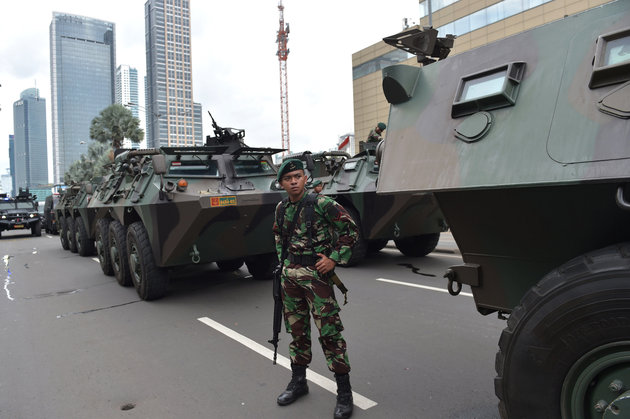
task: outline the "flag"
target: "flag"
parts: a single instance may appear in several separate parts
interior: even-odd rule
[[[348,135],[339,145],[338,148],[338,150],[341,150],[349,144],[350,138]]]

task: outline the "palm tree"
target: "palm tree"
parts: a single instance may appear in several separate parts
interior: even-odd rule
[[[90,128],[90,138],[103,143],[111,142],[111,147],[115,150],[121,147],[123,141],[126,137],[134,143],[138,143],[142,141],[144,137],[144,131],[139,126],[140,122],[139,119],[134,117],[129,109],[119,104],[113,104],[102,110],[100,114],[92,120]]]
[[[69,185],[74,182],[78,182],[90,180],[95,177],[104,176],[107,172],[105,166],[111,163],[112,159],[111,155],[112,151],[108,144],[103,144],[99,142],[93,142],[88,147],[88,152],[87,156],[84,154],[69,167],[64,176],[64,182]]]

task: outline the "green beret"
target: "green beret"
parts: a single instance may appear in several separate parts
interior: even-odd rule
[[[322,181],[320,180],[315,180],[312,184],[312,186],[313,188],[322,184]]]
[[[386,129],[386,124],[382,122],[379,122],[377,125],[382,131]]]
[[[298,159],[288,159],[282,163],[278,171],[277,177],[277,181],[280,182],[282,176],[287,173],[298,170],[304,170],[303,162]]]

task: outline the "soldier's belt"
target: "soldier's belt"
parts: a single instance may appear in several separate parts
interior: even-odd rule
[[[313,255],[296,255],[289,253],[288,258],[291,264],[294,264],[304,266],[314,266],[316,263],[320,258],[319,256]]]

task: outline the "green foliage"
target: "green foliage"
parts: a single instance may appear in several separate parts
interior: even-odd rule
[[[144,131],[139,127],[140,121],[132,115],[131,110],[119,104],[113,104],[102,110],[98,117],[94,118],[91,123],[90,130],[90,138],[102,143],[109,143],[114,150],[120,148],[125,138],[129,139],[134,143],[138,143],[142,141],[144,137]]]
[[[88,152],[87,156],[84,154],[70,166],[64,176],[64,182],[69,185],[74,182],[78,182],[90,180],[94,177],[102,176],[106,174],[107,170],[104,166],[112,162],[113,151],[108,144],[104,144],[99,142],[92,142],[88,147]]]

